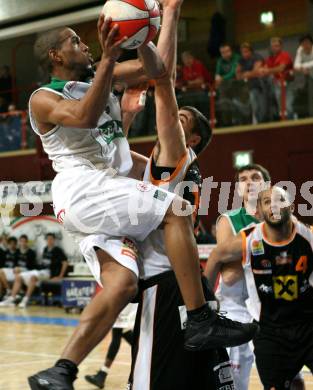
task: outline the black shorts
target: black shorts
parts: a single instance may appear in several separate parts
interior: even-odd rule
[[[132,366],[128,389],[133,390],[188,390],[193,389],[202,390],[218,390],[222,388],[233,389],[233,385],[228,354],[225,349],[199,352],[189,352],[184,349],[184,316],[180,314],[183,310],[183,301],[173,272],[167,272],[143,282],[141,298],[139,304],[134,331],[134,340],[132,352]],[[212,296],[205,287],[207,294],[207,299],[212,301]]]
[[[305,364],[313,372],[313,320],[299,324],[276,328],[275,327],[261,326],[260,332],[254,340],[256,363],[260,378],[265,390],[271,389],[273,386],[277,390],[285,390],[290,388],[290,383],[301,370]]]

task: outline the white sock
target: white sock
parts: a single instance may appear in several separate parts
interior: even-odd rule
[[[14,297],[10,296],[6,299],[8,302],[13,302],[14,301]]]
[[[109,368],[107,366],[103,365],[100,369],[101,371],[106,373],[107,375],[109,371]]]
[[[29,299],[27,296],[24,296],[22,300],[23,303],[28,303]]]

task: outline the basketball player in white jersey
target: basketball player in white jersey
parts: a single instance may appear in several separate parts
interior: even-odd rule
[[[154,230],[162,224],[164,228],[166,248],[183,296],[188,312],[188,321],[185,336],[185,347],[194,350],[241,344],[253,337],[257,327],[229,323],[222,320],[214,314],[206,304],[198,268],[199,260],[190,215],[186,216],[190,206],[187,202],[171,193],[153,186],[126,177],[133,165],[128,144],[121,127],[121,116],[118,102],[111,94],[112,80],[128,81],[144,74],[139,62],[114,66],[121,52],[120,46],[127,38],[116,41],[119,26],[110,27],[111,19],[100,16],[98,25],[99,39],[103,53],[92,84],[86,83],[92,66],[88,47],[82,43],[74,31],[68,28],[62,28],[42,35],[37,41],[35,48],[38,58],[52,77],[51,83],[33,93],[28,104],[33,129],[41,138],[44,149],[50,158],[57,173],[52,186],[53,201],[56,214],[66,229],[80,240],[80,248],[91,269],[101,276],[98,282],[104,286],[104,292],[97,295],[83,312],[79,324],[55,366],[30,377],[29,382],[32,389],[71,390],[78,371],[77,366],[108,332],[120,312],[136,293],[138,269],[137,265],[138,251],[134,240],[142,241]],[[164,70],[153,45],[140,47],[139,53],[150,78],[161,76]],[[186,214],[178,216],[171,207],[174,200]]]
[[[231,375],[227,380],[225,374],[229,361],[226,351],[206,351],[192,353],[183,349],[185,314],[182,300],[164,245],[164,235],[162,231],[153,231],[139,247],[142,258],[140,262],[140,279],[139,309],[137,314],[132,355],[132,367],[128,387],[132,390],[161,390],[218,389],[232,385]],[[180,194],[195,206],[195,227],[198,223],[197,212],[202,180],[196,156],[206,148],[212,136],[212,132],[208,121],[199,111],[192,107],[183,107],[178,111],[174,92],[177,44],[177,27],[182,0],[163,0],[163,26],[158,43],[158,50],[170,77],[165,77],[156,81],[155,94],[158,140],[147,163],[144,174],[144,180],[174,192],[181,185]],[[203,286],[207,299],[214,300],[214,295]],[[219,381],[222,373],[218,367],[223,367],[223,382]]]

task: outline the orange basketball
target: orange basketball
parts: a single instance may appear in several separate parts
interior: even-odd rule
[[[126,49],[135,49],[145,43],[147,43],[155,37],[160,27],[160,10],[158,4],[155,0],[108,0],[102,10],[103,14],[112,18],[112,22],[119,25],[119,34],[118,39],[126,36],[128,37],[127,41],[123,43],[122,47]]]

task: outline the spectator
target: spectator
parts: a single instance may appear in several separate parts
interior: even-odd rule
[[[216,87],[219,87],[222,81],[231,80],[236,80],[236,71],[239,59],[239,55],[237,53],[233,53],[231,46],[226,43],[220,46],[220,52],[221,56],[218,60],[216,70],[215,81]]]
[[[20,253],[17,246],[17,239],[14,237],[9,237],[7,241],[7,249],[4,254],[4,261],[3,266],[0,270],[0,290],[2,295],[4,290],[7,292],[5,297],[10,295],[10,283],[14,282],[15,276],[14,270],[18,263]]]
[[[221,56],[217,63],[215,79],[215,84],[218,91],[218,96],[216,104],[216,114],[219,125],[224,126],[228,126],[236,124],[240,124],[251,123],[251,112],[249,102],[249,93],[247,85],[244,82],[236,80],[236,72],[239,60],[239,55],[233,51],[229,44],[225,44],[220,47]]]
[[[293,116],[293,100],[294,96],[290,82],[292,79],[293,62],[291,56],[287,51],[283,51],[282,44],[282,39],[278,37],[273,37],[270,42],[271,48],[271,55],[266,59],[265,66],[259,69],[260,76],[273,76],[274,86],[274,90],[279,110],[282,116],[281,101],[281,94],[282,88],[281,84],[283,80],[286,82],[286,105],[287,117],[292,120]]]
[[[4,100],[7,106],[12,99],[12,78],[10,72],[10,68],[6,65],[1,67],[0,68],[0,95]]]
[[[16,276],[11,295],[4,301],[0,303],[1,306],[8,306],[10,307],[15,306],[16,297],[24,283],[27,287],[26,294],[18,306],[20,308],[26,308],[30,298],[39,282],[44,280],[59,281],[65,276],[68,265],[68,262],[62,249],[55,245],[55,233],[48,233],[46,236],[47,245],[44,249],[42,263],[40,269],[22,272]]]
[[[260,78],[258,71],[263,65],[264,61],[263,57],[259,54],[254,52],[252,47],[250,43],[246,42],[241,44],[240,48],[241,56],[238,63],[236,71],[236,75],[238,80],[243,80],[248,82],[249,88],[249,92],[250,102],[252,109],[253,117],[253,121],[256,123],[264,122],[266,118],[267,110],[267,105],[266,107],[267,100],[266,87],[264,79]]]
[[[15,269],[16,273],[17,273],[28,270],[32,270],[36,268],[37,266],[36,258],[36,254],[29,246],[28,238],[27,235],[21,235],[19,239],[19,260],[18,258],[17,268]]]
[[[187,51],[182,53],[182,57],[183,67],[182,71],[183,77],[184,87],[189,90],[191,89],[195,90],[200,89],[204,89],[210,84],[212,80],[211,76],[209,72],[201,61],[197,60],[190,52]]]
[[[300,38],[299,42],[300,44],[297,50],[296,56],[294,64],[294,68],[296,72],[301,73],[305,76],[308,94],[308,111],[310,116],[313,117],[313,39],[311,35],[307,34]]]

